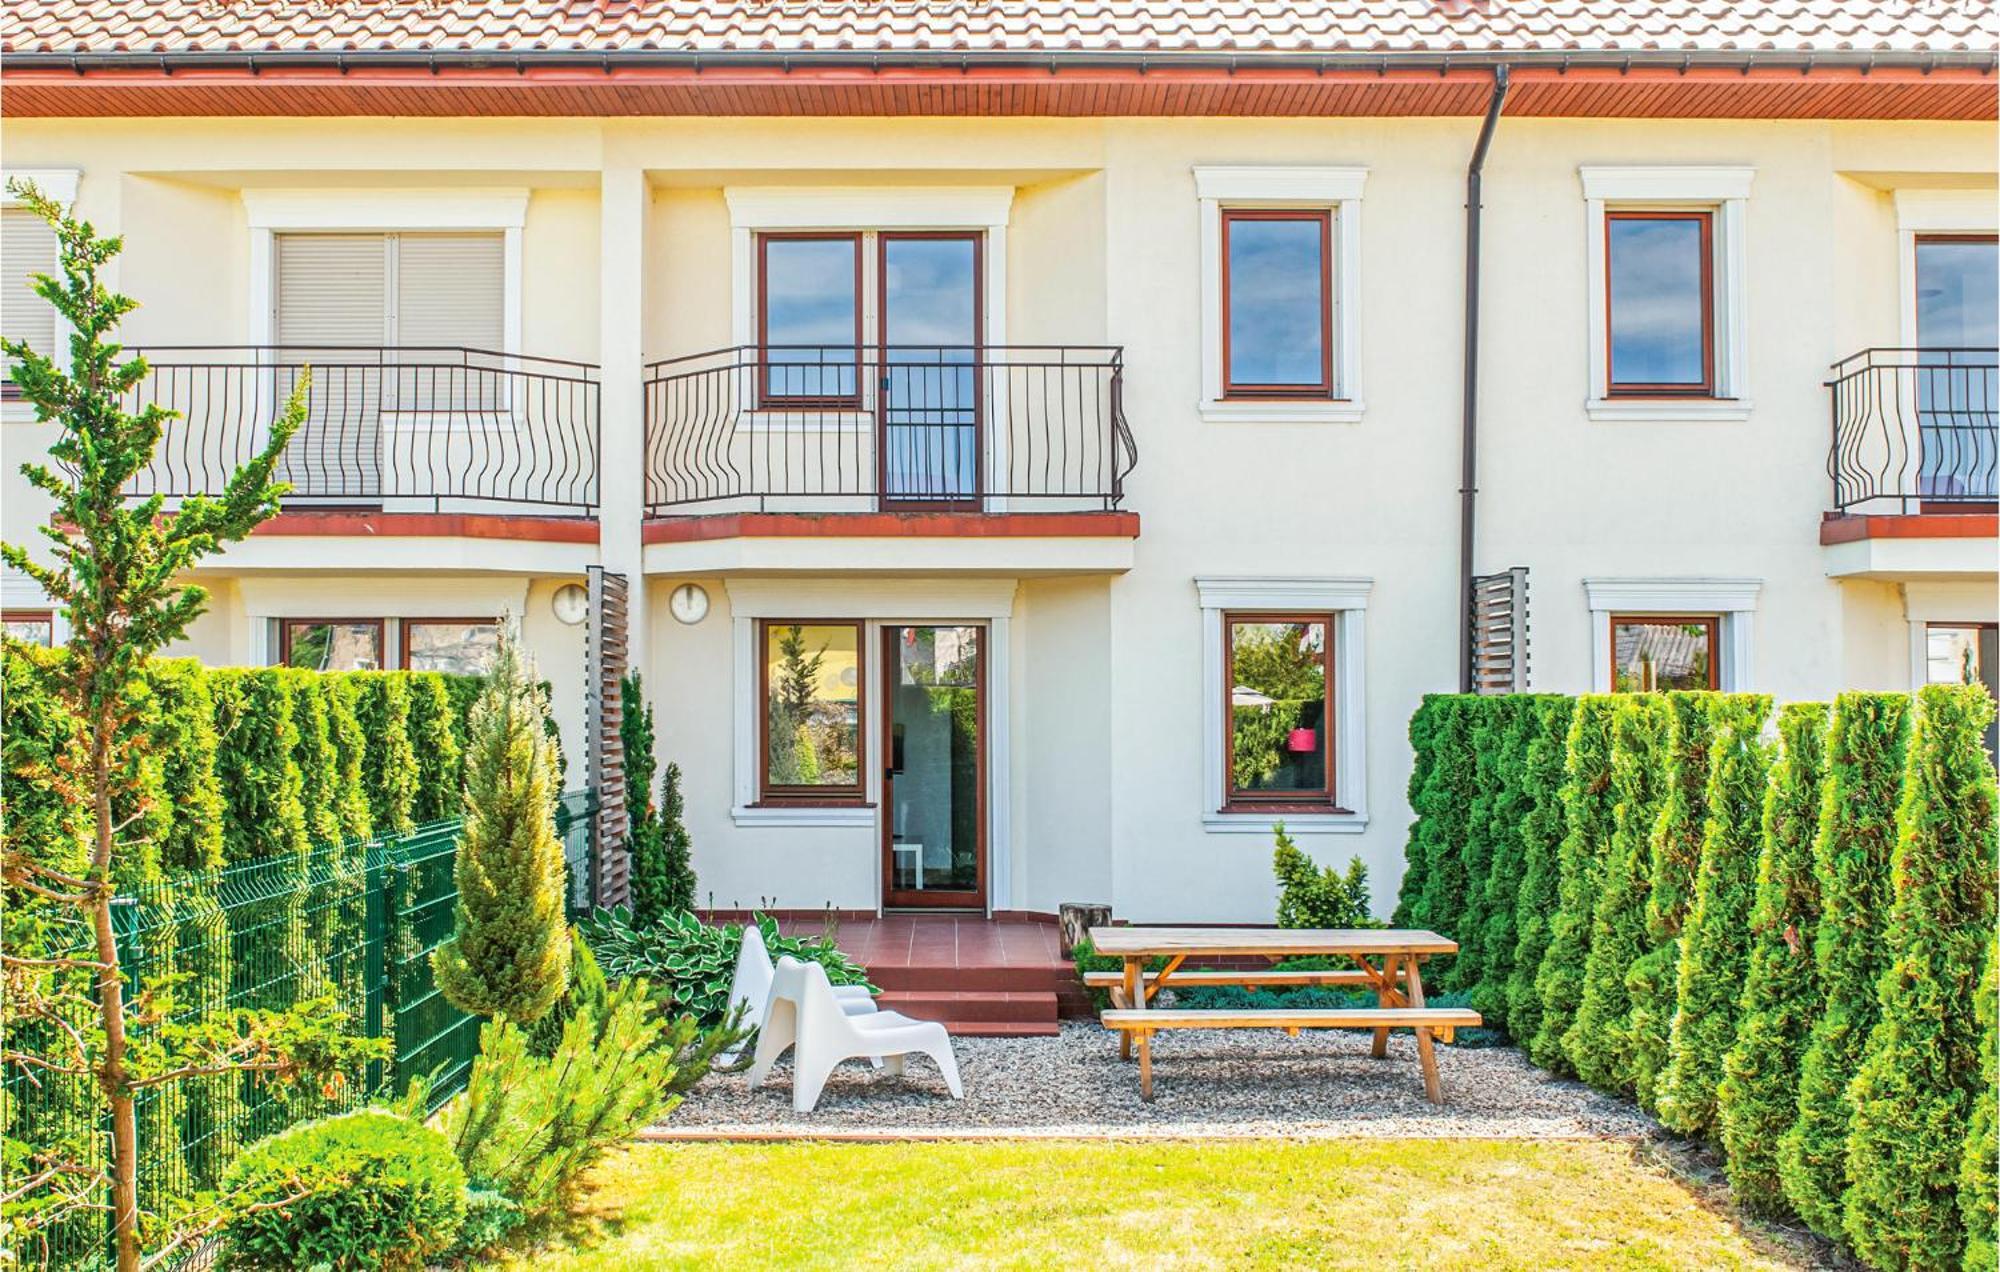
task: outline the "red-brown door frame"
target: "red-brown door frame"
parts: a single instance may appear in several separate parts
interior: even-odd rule
[[[982,231],[882,231],[877,234],[876,286],[877,331],[875,403],[878,508],[883,511],[963,511],[983,507],[985,465],[983,372],[984,352],[984,235]],[[889,359],[888,324],[889,313],[887,253],[891,241],[963,240],[972,244],[973,361],[968,368],[973,376],[972,389],[974,468],[972,494],[961,499],[890,499],[888,482],[886,401],[892,365]]]
[[[985,624],[915,624],[887,623],[881,627],[881,726],[882,786],[878,802],[883,906],[985,910],[987,903],[989,872],[988,852],[989,746],[988,644],[991,628]],[[911,627],[962,626],[976,627],[980,633],[976,663],[977,723],[977,812],[976,887],[972,890],[896,889],[894,874],[894,697],[898,680],[899,655],[896,643],[900,634]]]

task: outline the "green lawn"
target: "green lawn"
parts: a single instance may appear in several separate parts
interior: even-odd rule
[[[1632,1145],[1607,1142],[1276,1140],[1252,1142],[1092,1142],[640,1145],[600,1167],[585,1215],[563,1238],[497,1266],[572,1269],[740,1266],[816,1267],[1244,1267],[1719,1268],[1795,1266],[1791,1251],[1748,1233]]]

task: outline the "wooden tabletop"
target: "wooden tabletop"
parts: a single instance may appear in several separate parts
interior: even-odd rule
[[[1163,927],[1121,926],[1092,928],[1088,934],[1097,953],[1117,957],[1192,955],[1269,955],[1273,956],[1450,954],[1459,950],[1456,942],[1427,930],[1391,929],[1320,929]]]

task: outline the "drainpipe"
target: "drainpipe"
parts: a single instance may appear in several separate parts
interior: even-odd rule
[[[1480,292],[1481,192],[1484,163],[1508,92],[1509,68],[1505,63],[1494,66],[1492,88],[1484,120],[1467,172],[1462,441],[1460,500],[1460,580],[1458,609],[1460,692],[1469,693],[1474,689],[1470,619],[1473,591],[1476,485],[1478,333]]]

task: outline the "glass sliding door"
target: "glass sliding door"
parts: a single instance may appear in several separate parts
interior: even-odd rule
[[[1917,357],[1917,411],[1921,462],[1919,491],[1925,499],[1943,502],[1990,503],[1997,498],[1994,420],[1997,406],[1995,345],[2000,343],[2000,240],[1986,236],[1922,236],[1915,242]]]
[[[885,684],[883,809],[885,905],[978,908],[985,906],[985,842],[986,726],[984,630],[972,625],[886,627],[882,630]]]
[[[980,491],[982,432],[979,351],[981,340],[981,240],[976,233],[883,233],[879,235],[880,340],[879,453],[881,502],[885,508],[976,505]]]

